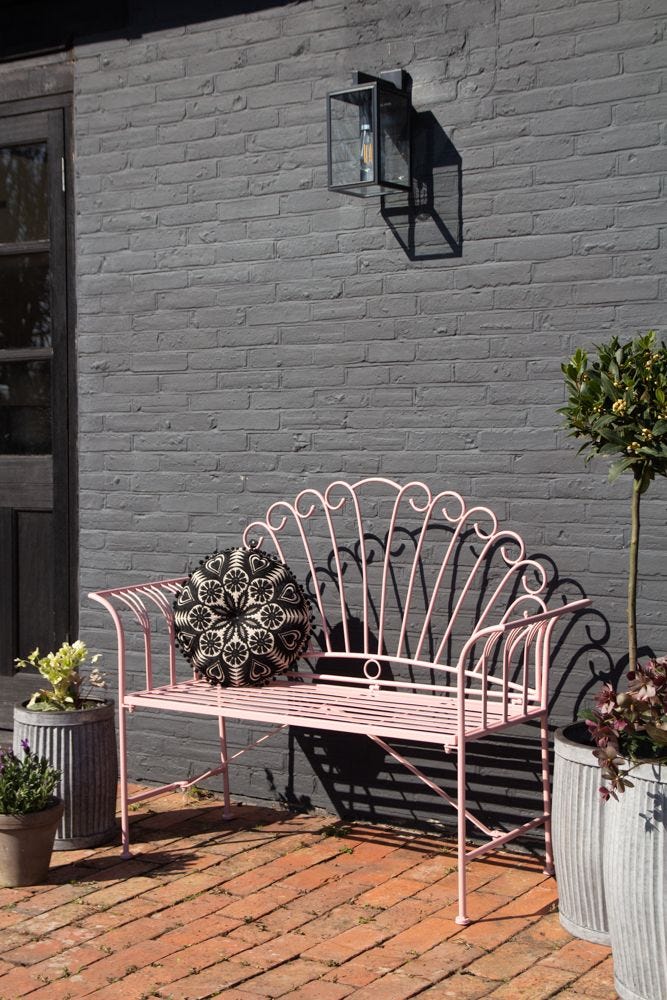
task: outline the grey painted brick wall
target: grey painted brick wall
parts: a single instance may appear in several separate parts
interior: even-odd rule
[[[579,345],[665,326],[665,6],[660,0],[439,0],[356,2],[309,0],[256,13],[79,46],[75,53],[75,121],[82,633],[100,650],[113,648],[107,621],[84,598],[89,589],[181,573],[217,545],[234,544],[244,523],[274,500],[335,475],[417,477],[490,505],[526,538],[530,552],[546,554],[594,600],[595,614],[571,634],[554,662],[554,723],[572,719],[582,689],[622,657],[630,480],[608,487],[603,464],[584,470],[554,411],[564,398],[559,363]],[[415,110],[430,111],[463,158],[463,256],[411,262],[380,214],[380,205],[332,194],[326,189],[325,94],[350,82],[355,68],[375,73],[399,65],[411,72]],[[371,797],[348,778],[321,786],[322,750],[293,735],[238,764],[231,784],[236,795],[295,800],[414,821],[442,813],[412,783],[384,768]],[[159,779],[210,760],[213,731],[198,723],[153,717],[134,723],[132,770],[136,778]],[[642,642],[665,652],[665,483],[658,482],[644,504],[640,612]],[[507,769],[491,780],[490,758],[480,753],[472,792],[494,810],[511,793],[522,807],[531,794],[520,769],[522,743],[501,741],[491,754],[507,756]]]

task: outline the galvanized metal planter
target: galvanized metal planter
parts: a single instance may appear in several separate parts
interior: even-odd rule
[[[27,739],[31,750],[46,757],[52,765],[61,771],[61,779],[54,793],[65,802],[65,811],[56,833],[54,850],[64,850],[91,847],[106,843],[114,837],[117,829],[115,813],[118,770],[113,701],[107,699],[96,707],[67,712],[44,712],[29,710],[23,705],[14,705],[14,750],[19,751],[21,740]]]
[[[584,724],[576,723],[556,732],[555,748],[552,822],[555,866],[559,895],[559,915],[562,926],[572,935],[592,942],[609,945],[610,937],[603,874],[603,843],[608,806],[601,802],[598,790],[601,782],[600,769],[593,755],[591,741],[587,742]]]
[[[631,773],[633,787],[627,788],[617,801],[610,801],[605,806],[606,816],[604,854],[604,874],[616,989],[622,1000],[666,1000],[667,989],[667,767],[643,763]]]

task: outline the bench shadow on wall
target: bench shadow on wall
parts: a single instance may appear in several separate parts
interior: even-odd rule
[[[337,815],[344,819],[364,819],[420,827],[455,828],[455,811],[365,736],[291,727],[288,736],[288,773],[279,776],[266,769],[266,778],[275,797],[291,809],[308,810],[314,807],[309,795],[303,793],[303,776],[310,767]],[[539,728],[531,724],[492,735],[468,745],[468,804],[488,825],[502,827],[508,818],[527,818],[541,811],[541,773]],[[551,709],[555,716],[570,718],[573,703],[576,711],[598,683],[618,674],[605,647],[610,631],[608,621],[597,611],[588,609],[565,617],[552,642]],[[445,754],[440,747],[390,740],[396,748],[450,795],[456,795],[456,754]],[[555,563],[543,556],[537,556],[551,576],[546,600],[550,607],[586,596],[577,580],[559,577]],[[471,532],[464,538],[452,567],[452,584],[442,614],[450,616],[458,587],[467,574],[463,551],[477,553],[479,541]],[[498,581],[486,569],[469,615],[474,621]],[[365,535],[366,554],[369,564],[381,565],[384,559],[384,540],[376,536]],[[352,614],[347,618],[352,650],[363,651],[363,624]],[[341,553],[348,578],[360,574],[361,561],[358,547]],[[335,658],[327,661],[326,673],[359,676],[359,667]],[[318,566],[318,580],[338,596],[337,583],[330,559],[323,568]],[[429,601],[427,571],[420,565],[419,582],[419,614]],[[400,539],[408,557],[414,553],[418,533],[405,530]],[[439,641],[437,623],[427,636],[426,656],[433,656]],[[392,576],[390,590],[397,602],[396,613],[402,615],[400,580]],[[342,648],[343,625],[340,621],[332,628],[333,648]],[[456,647],[447,649],[446,662],[456,662]],[[384,680],[397,679],[387,666],[382,676]],[[371,632],[371,649],[377,649],[377,635]],[[306,587],[312,600],[314,595],[312,578]],[[519,580],[509,600],[517,596]],[[379,611],[371,606],[371,617]],[[541,837],[539,829],[532,837]]]
[[[463,250],[462,227],[462,158],[431,111],[412,114],[412,191],[407,195],[399,194],[382,197],[382,216],[411,261],[437,260],[461,257]]]

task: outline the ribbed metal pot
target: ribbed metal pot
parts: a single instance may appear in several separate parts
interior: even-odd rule
[[[607,812],[605,831],[604,873],[616,990],[622,1000],[665,1000],[667,994],[667,766],[643,764],[631,772],[630,780],[634,783],[616,801],[612,800],[604,806]]]
[[[54,850],[66,850],[97,846],[114,838],[117,828],[115,815],[118,766],[114,719],[114,702],[110,701],[99,702],[99,706],[68,712],[45,712],[29,710],[23,705],[15,705],[13,743],[15,752],[19,753],[21,740],[27,739],[32,751],[44,756],[61,772],[61,779],[54,793],[65,803],[65,811],[56,833]]]
[[[603,879],[603,847],[607,805],[601,802],[598,790],[601,783],[600,769],[592,752],[594,748],[582,723],[576,723],[556,732],[553,787],[552,825],[555,866],[559,897],[559,918],[563,927],[574,936],[592,942],[609,945],[610,937]]]

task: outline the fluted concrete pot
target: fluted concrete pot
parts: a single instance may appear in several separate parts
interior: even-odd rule
[[[116,833],[116,797],[118,770],[113,701],[99,701],[97,707],[72,711],[54,712],[32,711],[21,705],[15,705],[13,742],[15,752],[19,753],[21,740],[26,739],[32,751],[47,758],[52,765],[61,771],[61,779],[54,792],[65,803],[65,811],[56,833],[54,851],[93,847],[109,842]]]
[[[63,814],[64,806],[60,800],[54,799],[48,807],[39,811],[15,816],[0,813],[0,887],[16,887],[42,884],[46,880],[52,853],[56,828]]]
[[[576,723],[556,731],[553,788],[552,827],[555,866],[559,897],[559,918],[563,927],[574,936],[592,942],[609,945],[610,937],[603,879],[603,846],[607,804],[602,803],[598,792],[601,782],[600,768],[592,752],[594,748],[583,723]]]
[[[634,786],[620,795],[618,801],[611,800],[605,805],[606,815],[604,857],[604,874],[616,989],[622,1000],[665,1000],[667,996],[667,767],[643,763],[629,775]]]

